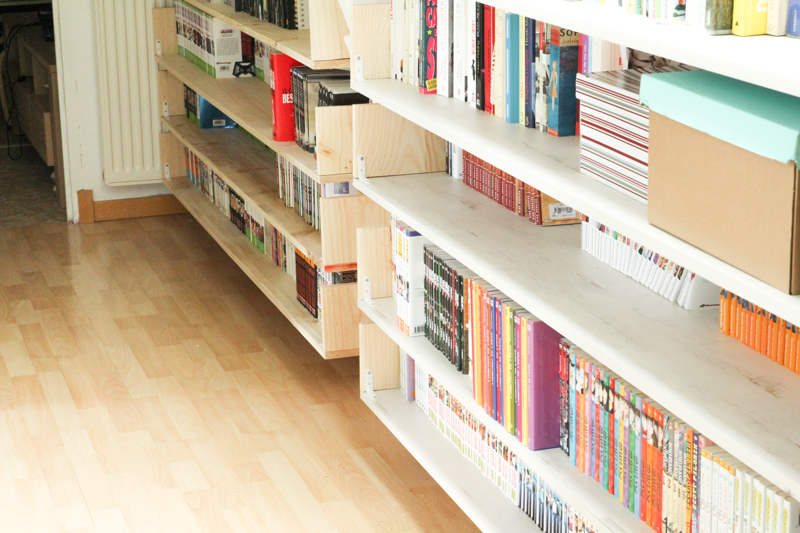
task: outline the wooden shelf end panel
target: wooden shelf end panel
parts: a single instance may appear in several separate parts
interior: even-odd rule
[[[320,200],[320,208],[322,231],[322,256],[325,260],[326,267],[351,265],[357,263],[357,252],[356,231],[358,227],[388,226],[390,222],[390,214],[377,204],[364,195],[339,198],[324,198]]]
[[[316,124],[317,130],[316,135],[317,173],[322,176],[353,173],[353,115],[352,106],[333,106],[331,107],[317,107],[316,112]]]
[[[349,31],[346,20],[337,0],[309,0],[310,58],[314,61],[322,61],[349,58],[349,51],[344,40]]]
[[[360,375],[360,385],[362,394],[367,392],[368,386],[368,379],[367,370],[371,371],[372,387],[374,391],[400,388],[400,352],[398,346],[377,324],[364,320],[359,325]]]
[[[445,171],[445,140],[378,104],[353,105],[354,115],[353,119],[354,137],[354,158],[365,157],[366,177],[377,177]]]
[[[391,36],[390,19],[390,4],[368,4],[352,6],[353,13],[352,52],[352,58],[361,57],[361,67],[364,80],[382,79],[391,77],[391,59],[390,40]]]
[[[358,349],[358,324],[360,320],[361,313],[358,308],[356,295],[357,283],[338,284],[321,288],[324,314],[322,322],[323,326],[323,345],[325,349],[324,358],[331,358],[328,354]]]

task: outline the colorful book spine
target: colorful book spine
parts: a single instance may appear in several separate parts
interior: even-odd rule
[[[519,22],[520,16],[516,14],[506,13],[505,18],[505,64],[505,120],[509,123],[519,123],[519,115],[520,102],[519,98],[520,90],[519,64],[520,60],[519,35]]]
[[[786,35],[793,37],[800,37],[800,0],[788,0],[787,20],[786,29]]]
[[[437,30],[437,0],[419,0],[423,9],[422,14],[418,22],[420,27],[419,54],[419,89],[422,94],[435,94],[437,91],[437,38],[436,34]]]
[[[733,0],[732,31],[733,35],[744,36],[763,35],[767,32],[768,0]]]
[[[575,134],[576,110],[575,86],[579,63],[578,49],[580,34],[562,27],[552,26],[550,41],[550,67],[548,93],[547,126],[548,133],[555,136],[569,136]]]

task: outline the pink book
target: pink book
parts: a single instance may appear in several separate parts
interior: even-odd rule
[[[558,376],[559,342],[562,336],[542,321],[531,318],[528,322],[528,349],[530,380],[529,396],[530,400],[529,413],[529,449],[536,450],[559,447],[560,441],[559,381]]]

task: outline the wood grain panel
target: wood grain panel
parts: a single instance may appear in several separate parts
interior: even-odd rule
[[[343,350],[352,350],[358,348],[358,324],[361,313],[357,306],[356,293],[357,287],[355,283],[328,286],[322,288],[323,307],[324,311],[323,320],[323,342],[325,349],[324,358],[330,358],[336,352]]]
[[[94,202],[94,209],[95,221],[106,221],[184,213],[186,210],[180,202],[172,195],[159,195],[150,197],[100,201]]]
[[[320,176],[336,174],[353,174],[353,119],[352,106],[333,106],[316,108],[316,125],[317,129],[316,136],[317,171]]]
[[[381,227],[358,228],[357,233],[358,292],[358,299],[363,298],[363,281],[366,277],[370,278],[371,297],[374,299],[392,296],[392,275],[391,227]]]
[[[337,0],[309,0],[308,4],[309,12],[310,42],[310,57],[314,60],[327,60],[340,59],[349,57],[349,51],[344,41],[344,37],[348,32],[347,22]]]
[[[364,104],[354,106],[354,157],[364,156],[366,160],[366,176],[371,177],[424,173],[445,170],[445,140],[439,137],[378,104]]]
[[[390,3],[383,4],[353,5],[353,23],[354,29],[351,34],[352,57],[361,56],[362,62],[363,76],[365,80],[390,78],[391,72],[391,59],[390,40],[391,36],[390,21]]]
[[[363,322],[359,324],[360,374],[360,385],[362,393],[366,391],[366,373],[368,369],[372,370],[374,390],[394,389],[400,387],[400,352],[398,346],[375,324],[371,322]]]
[[[389,213],[365,196],[354,196],[342,198],[325,198],[320,201],[323,232],[322,237],[322,251],[327,269],[337,265],[354,265],[357,259],[356,229],[360,227],[367,227],[388,225],[391,217]]]
[[[159,55],[156,42],[160,41],[161,49],[161,55],[174,54],[178,53],[176,26],[175,8],[154,8],[152,11],[153,35],[154,39],[154,54]]]

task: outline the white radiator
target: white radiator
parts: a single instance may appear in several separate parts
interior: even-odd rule
[[[158,93],[152,29],[152,9],[158,4],[166,4],[165,0],[95,0],[100,87],[104,180],[109,185],[161,183],[159,139],[160,126],[157,111]]]

